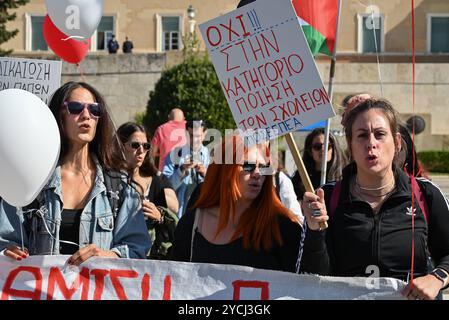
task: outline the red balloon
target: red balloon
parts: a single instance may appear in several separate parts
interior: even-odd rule
[[[67,39],[69,37],[60,31],[54,24],[50,19],[49,15],[46,15],[43,26],[43,33],[45,40],[48,45],[53,51],[54,53],[64,60],[70,63],[76,64],[83,60],[87,53],[89,49],[90,43],[90,38],[86,41],[78,41],[74,39]]]

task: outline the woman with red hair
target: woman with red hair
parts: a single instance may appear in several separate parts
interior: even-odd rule
[[[283,206],[275,192],[269,160],[269,150],[267,145],[257,145],[247,148],[239,136],[233,136],[214,149],[214,162],[210,164],[198,199],[180,220],[176,230],[173,251],[173,259],[180,261],[241,265],[265,269],[295,272],[302,247],[303,231],[296,215]]]

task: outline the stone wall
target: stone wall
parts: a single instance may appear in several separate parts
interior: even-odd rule
[[[163,70],[182,61],[182,56],[180,52],[165,54],[138,54],[124,55],[90,54],[81,62],[81,70],[86,81],[94,85],[105,96],[117,125],[127,121],[134,120],[136,113],[145,111],[149,96],[149,92],[153,89]],[[377,96],[382,96],[391,101],[400,114],[401,118],[405,120],[413,113],[412,106],[412,67],[410,62],[381,62],[380,67],[381,77],[379,76],[377,63],[347,61],[342,57],[337,63],[334,85],[334,105],[338,114],[338,105],[346,94],[361,92],[368,92]],[[449,102],[449,62],[439,63],[420,62],[416,66],[416,80],[415,95],[416,103],[414,113],[422,116],[426,122],[426,127],[424,132],[416,136],[417,150],[444,149],[449,149],[449,114],[448,110]],[[63,63],[62,79],[63,83],[70,80],[82,80],[79,69],[74,65]],[[318,59],[317,64],[326,89],[328,85],[329,64],[327,60]],[[340,131],[340,116],[331,119],[331,129]],[[19,55],[28,58],[57,59],[54,55]],[[382,77],[382,91],[379,83]]]
[[[72,80],[79,81],[84,80],[91,84],[104,95],[113,115],[113,118],[117,126],[127,121],[133,121],[137,112],[145,112],[150,90],[153,90],[156,83],[160,77],[162,72],[165,68],[166,60],[165,54],[132,54],[130,55],[89,55],[82,61],[81,70],[71,64],[63,63],[62,76],[62,83]]]
[[[108,0],[103,2],[103,16],[113,16],[115,23],[113,31],[121,45],[127,35],[134,42],[134,52],[160,52],[162,43],[160,22],[157,16],[179,16],[181,20],[181,34],[186,35],[189,29],[189,21],[187,15],[187,7],[192,4],[196,14],[195,18],[197,26],[202,23],[235,9],[239,1],[235,0],[178,0],[174,1],[160,0]],[[384,16],[384,24],[385,52],[405,53],[411,51],[411,23],[410,0],[387,0],[365,1],[348,0],[342,2],[338,44],[338,52],[358,52],[358,15],[371,12],[370,4]],[[30,29],[27,30],[27,15],[43,15],[47,13],[44,0],[32,0],[25,5],[11,11],[17,14],[17,18],[7,23],[7,30],[19,29],[18,35],[1,46],[5,49],[13,49],[17,52],[30,50],[31,38]],[[415,0],[415,23],[416,51],[421,53],[428,52],[427,45],[427,15],[440,13],[447,14],[449,10],[449,0]],[[200,37],[201,46],[204,50],[204,43]],[[93,42],[91,50],[96,48]]]
[[[416,63],[415,98],[415,109],[412,108],[412,63],[380,63],[380,75],[377,63],[339,63],[337,60],[336,75],[334,82],[334,100],[338,105],[346,95],[351,93],[366,92],[373,94],[378,97],[383,97],[389,100],[400,114],[401,119],[406,121],[413,113],[422,116],[426,122],[426,127],[423,133],[416,136],[416,150],[449,149],[448,139],[449,135],[449,94],[449,63]],[[327,63],[318,63],[320,73],[327,87],[329,68]],[[340,118],[336,117],[332,121],[332,128],[338,129]]]

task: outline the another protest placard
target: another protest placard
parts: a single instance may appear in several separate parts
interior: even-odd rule
[[[273,139],[335,115],[299,22],[298,18],[290,0],[260,0],[200,25],[201,32],[238,128],[244,131],[251,130],[259,130],[257,135],[252,135],[254,142]]]
[[[0,90],[13,89],[20,89],[28,91],[40,97],[47,105],[51,96],[61,84],[61,71],[62,65],[61,61],[41,60],[27,59],[4,57],[0,57]]]
[[[405,286],[404,282],[390,278],[353,278],[323,277],[257,269],[240,266],[167,261],[99,258],[90,258],[79,267],[68,267],[65,263],[69,256],[32,256],[20,262],[16,261],[4,256],[0,256],[0,299],[69,300],[191,300],[197,299],[216,300],[249,300],[300,299],[316,299],[320,300],[331,299],[404,299],[400,292]]]

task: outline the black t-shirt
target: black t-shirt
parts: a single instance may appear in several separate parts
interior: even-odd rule
[[[152,177],[152,181],[148,192],[146,193],[145,198],[151,202],[152,202],[157,206],[167,207],[167,206],[164,189],[168,188],[172,189],[171,185],[168,179],[164,176],[159,176],[155,175]]]
[[[194,250],[192,262],[211,263],[240,265],[263,269],[295,272],[296,264],[298,256],[301,240],[302,229],[300,225],[283,216],[279,215],[278,220],[283,242],[283,246],[274,243],[271,250],[267,251],[262,248],[258,251],[252,248],[246,250],[243,245],[243,238],[239,238],[227,244],[223,244],[217,245],[210,242],[196,229],[193,246]],[[178,261],[190,261],[190,251],[192,231],[196,210],[194,209],[186,212],[179,221],[175,234],[175,239],[172,258]]]
[[[305,190],[304,184],[302,183],[301,178],[298,171],[295,171],[295,172],[292,178],[292,181],[296,195],[298,199],[298,200],[302,200]],[[321,186],[321,171],[318,171],[313,168],[310,170],[308,170],[308,172],[313,188],[316,189]]]
[[[78,244],[79,242],[80,217],[83,209],[63,209],[61,214],[62,218],[59,236],[60,240],[73,242]],[[79,250],[79,247],[75,245],[62,242],[60,242],[60,254],[73,254]]]

